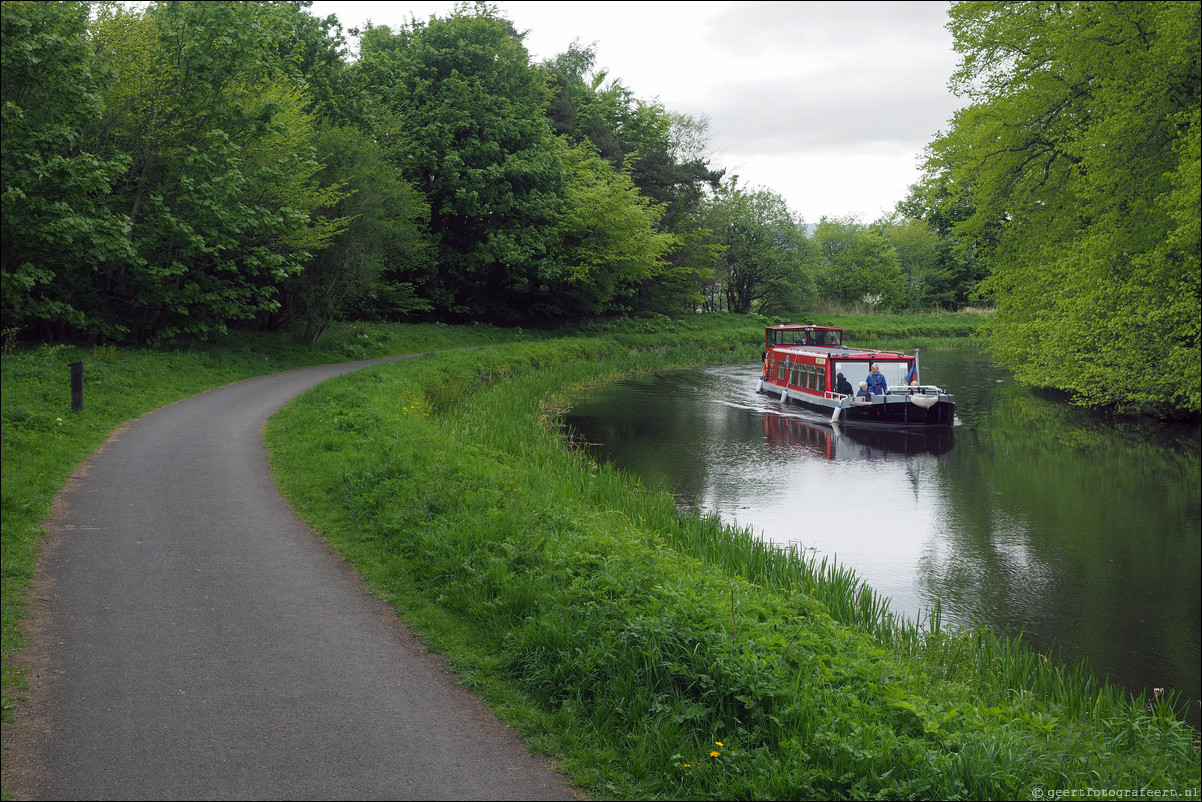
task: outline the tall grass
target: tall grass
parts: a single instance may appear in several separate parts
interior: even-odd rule
[[[985,630],[945,632],[936,607],[926,621],[899,621],[876,594],[836,564],[773,548],[711,516],[679,512],[671,495],[652,491],[611,467],[594,464],[564,442],[558,419],[574,391],[623,375],[692,364],[759,359],[763,320],[708,316],[684,321],[622,321],[593,325],[569,340],[553,340],[548,332],[499,332],[480,327],[350,327],[316,350],[259,337],[162,352],[39,350],[5,355],[3,380],[5,714],[14,702],[10,655],[20,645],[19,618],[37,544],[38,522],[71,469],[123,420],[206,387],[293,365],[425,350],[512,343],[379,367],[324,384],[272,420],[269,435],[280,483],[299,509],[435,647],[450,655],[462,677],[526,734],[536,748],[558,756],[575,781],[601,798],[1023,798],[1033,788],[1198,788],[1197,751],[1168,700],[1130,700],[1077,668],[1063,668]],[[76,358],[88,362],[87,413],[70,415],[60,373]]]
[[[871,347],[883,350],[903,350],[970,347],[984,347],[985,341],[977,332],[989,316],[989,312],[977,311],[911,313],[867,313],[862,310],[831,308],[812,313],[798,314],[780,322],[809,323],[844,328],[844,341],[854,346]]]
[[[1164,704],[1150,706],[1097,683],[1083,668],[1063,668],[985,630],[947,633],[936,608],[924,622],[899,621],[877,594],[834,563],[775,548],[710,516],[680,512],[670,494],[653,491],[611,467],[596,465],[564,443],[556,419],[572,392],[618,375],[686,364],[759,358],[759,339],[740,346],[712,332],[679,331],[667,353],[612,336],[519,345],[383,367],[330,383],[272,420],[270,435],[277,473],[296,504],[434,646],[449,653],[464,677],[540,748],[558,756],[574,780],[598,796],[617,798],[1025,798],[1033,788],[1195,788],[1198,769],[1191,733]],[[310,434],[335,415],[352,423],[317,443]]]
[[[286,335],[238,333],[213,343],[194,343],[156,349],[105,347],[76,347],[64,344],[21,347],[5,338],[0,399],[0,470],[3,490],[0,499],[0,674],[2,685],[0,709],[4,721],[10,720],[23,688],[19,667],[11,658],[28,643],[22,626],[43,531],[41,525],[69,474],[121,424],[161,406],[215,386],[294,367],[440,349],[470,347],[546,337],[545,333],[476,326],[343,324],[332,328],[319,345],[303,345]],[[84,363],[84,402],[82,411],[72,411],[69,363]]]

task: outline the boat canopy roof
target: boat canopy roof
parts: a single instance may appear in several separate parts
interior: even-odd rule
[[[842,345],[843,329],[835,327],[812,325],[781,325],[766,327],[765,342],[767,347],[787,345],[814,345],[832,347],[838,347]]]

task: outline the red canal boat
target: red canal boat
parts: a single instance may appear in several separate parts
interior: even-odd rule
[[[864,423],[894,426],[950,426],[954,424],[955,398],[936,386],[920,384],[917,350],[913,355],[887,351],[870,351],[850,348],[843,342],[843,329],[813,325],[786,325],[766,327],[762,375],[757,385],[757,392],[779,395],[783,403],[795,403],[842,423]],[[861,382],[869,383],[868,393],[859,393]],[[839,388],[840,375],[849,384]]]

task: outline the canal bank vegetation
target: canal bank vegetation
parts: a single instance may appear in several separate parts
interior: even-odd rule
[[[437,349],[472,347],[540,336],[536,333],[480,326],[346,324],[337,326],[317,345],[302,344],[287,334],[250,334],[243,332],[206,343],[156,348],[106,346],[85,348],[61,344],[22,348],[6,337],[0,364],[3,391],[0,395],[0,464],[3,492],[0,498],[2,573],[0,604],[0,653],[2,657],[3,721],[9,722],[24,686],[14,656],[28,643],[22,626],[45,521],[54,498],[72,471],[125,422],[164,405],[217,386],[294,367],[371,358]],[[82,411],[72,411],[69,363],[83,363],[84,394]]]
[[[1064,666],[984,630],[948,632],[935,611],[918,623],[893,618],[881,598],[838,565],[775,547],[709,516],[680,512],[670,494],[653,491],[613,468],[595,464],[565,443],[558,422],[573,393],[619,375],[759,357],[759,342],[683,325],[638,344],[619,333],[511,345],[374,367],[324,384],[271,419],[268,435],[278,481],[295,506],[433,648],[448,655],[467,686],[486,699],[540,751],[555,756],[572,781],[600,799],[1023,798],[1057,789],[1197,792],[1199,774],[1196,733],[1175,715],[1172,695],[1135,699],[1098,681],[1083,667]]]
[[[475,348],[374,369],[323,385],[271,423],[275,470],[292,501],[433,646],[451,657],[464,680],[597,798],[931,797],[998,798],[1038,787],[1198,788],[1196,737],[1173,716],[1171,698],[1129,700],[1078,669],[1064,669],[986,632],[950,633],[933,618],[904,624],[891,620],[879,597],[838,566],[773,549],[715,519],[679,514],[671,497],[648,491],[614,469],[592,464],[564,443],[557,422],[575,392],[626,374],[716,362],[756,361],[762,347],[763,318],[707,315],[597,323],[558,333],[473,327],[340,325],[313,347],[282,336],[241,334],[211,345],[164,349],[44,347],[5,351],[3,362],[3,595],[4,721],[20,702],[21,629],[45,516],[67,477],[120,423],[199,390],[289,367],[412,352]],[[66,364],[85,362],[85,410],[71,413]],[[881,337],[907,348],[924,332],[872,321]],[[867,335],[866,322],[813,317]]]
[[[210,342],[198,341],[155,348],[118,346],[77,347],[63,343],[21,347],[12,332],[6,332],[3,343],[0,448],[3,484],[2,505],[2,595],[0,599],[0,643],[3,721],[9,721],[23,684],[12,657],[27,644],[21,627],[42,532],[41,525],[69,474],[121,424],[161,406],[223,384],[294,367],[444,349],[468,348],[556,336],[556,331],[471,325],[350,323],[332,326],[317,344],[303,343],[287,334],[237,332]],[[709,329],[759,348],[764,320],[731,315],[701,315],[680,322],[661,316],[607,323],[597,322],[557,331],[560,336],[570,333],[588,337],[616,337],[630,349],[653,350],[673,340],[678,326]],[[68,364],[83,363],[84,409],[72,412]],[[971,315],[924,315],[921,329],[937,331],[935,320],[956,319],[968,329],[975,325]],[[907,329],[894,326],[892,333],[901,337]]]
[[[924,176],[903,205],[909,217],[925,220],[939,233],[941,247],[972,261],[982,279],[975,289],[998,308],[989,333],[992,355],[1026,385],[1061,389],[1083,406],[1196,420],[1202,410],[1202,274],[1199,270],[1202,131],[1200,9],[1195,3],[959,3],[950,5],[948,27],[960,60],[950,84],[962,103],[945,130],[927,146]]]

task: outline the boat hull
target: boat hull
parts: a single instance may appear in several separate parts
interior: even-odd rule
[[[891,390],[886,394],[874,396],[871,402],[859,402],[847,397],[840,398],[830,394],[818,395],[794,388],[785,388],[772,381],[762,380],[756,390],[762,393],[778,396],[785,403],[796,404],[829,417],[840,422],[892,426],[950,426],[954,425],[955,401],[953,396],[928,387]]]

